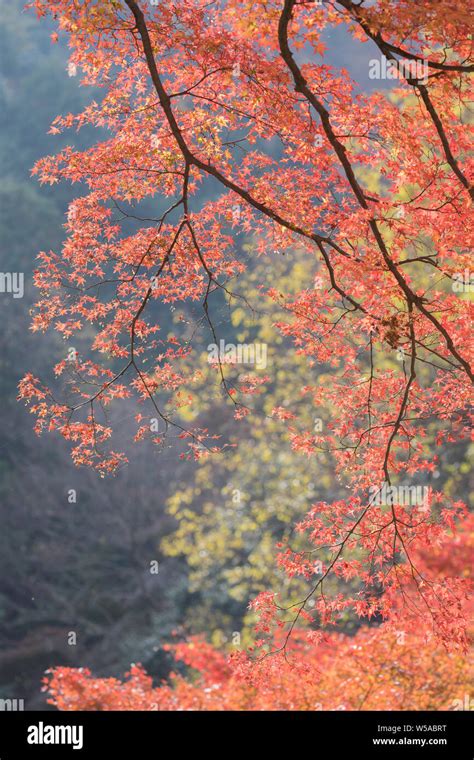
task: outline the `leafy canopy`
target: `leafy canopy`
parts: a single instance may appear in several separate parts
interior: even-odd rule
[[[71,442],[74,461],[109,474],[126,461],[123,453],[108,445],[114,431],[107,411],[132,398],[151,411],[137,413],[137,439],[149,436],[148,414],[160,420],[161,431],[150,436],[159,447],[177,436],[182,455],[201,459],[227,447],[208,421],[201,422],[198,388],[203,376],[202,329],[218,343],[212,305],[239,300],[244,310],[250,304],[237,284],[248,263],[234,236],[237,228],[255,241],[254,253],[266,263],[259,288],[284,312],[276,326],[306,361],[307,379],[298,383],[298,402],[279,391],[272,365],[241,374],[221,359],[214,366],[214,378],[237,419],[260,419],[259,395],[275,382],[276,405],[264,412],[289,432],[292,450],[311,459],[324,452],[349,491],[341,499],[316,501],[297,527],[311,548],[281,547],[279,562],[289,576],[305,580],[305,595],[284,610],[273,592],[265,589],[254,602],[264,639],[279,628],[281,649],[302,621],[325,628],[347,612],[415,631],[422,624],[448,646],[466,649],[465,601],[468,580],[461,574],[437,576],[419,558],[442,545],[465,512],[464,504],[430,485],[437,466],[437,450],[468,437],[468,406],[472,381],[468,255],[472,234],[468,225],[473,193],[466,105],[470,95],[468,14],[463,3],[446,0],[375,2],[368,7],[345,0],[317,5],[292,0],[156,3],[82,0],[33,0],[38,15],[52,14],[71,46],[70,71],[104,92],[80,113],[57,117],[52,132],[90,125],[108,129],[109,137],[82,151],[70,146],[36,164],[34,171],[42,183],[79,182],[84,192],[70,204],[63,250],[40,253],[36,282],[41,294],[32,323],[35,331],[54,327],[68,342],[90,330],[91,357],[68,357],[54,367],[55,376],[66,379],[67,394],[29,374],[20,383],[20,394],[37,417],[36,431],[55,430]],[[423,76],[406,67],[395,89],[362,93],[346,72],[327,65],[327,29],[344,23],[356,42],[368,43],[380,58],[423,64]],[[282,291],[273,276],[273,256],[296,248],[318,266],[317,274],[295,291]],[[428,489],[422,500],[380,502],[381,490],[423,484]],[[331,421],[323,432],[306,422],[331,408]],[[183,309],[174,330],[165,329],[165,311]],[[315,568],[314,551],[330,550],[322,565]],[[159,211],[144,215],[141,204],[151,199]],[[331,577],[347,583],[347,594],[333,589]],[[436,440],[427,437],[427,426],[436,421]],[[201,315],[191,324],[195,305]]]

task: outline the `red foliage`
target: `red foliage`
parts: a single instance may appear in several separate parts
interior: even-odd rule
[[[423,630],[413,618],[407,605],[398,605],[405,613],[398,618],[398,627],[392,623],[376,627],[362,627],[355,636],[296,631],[283,651],[284,636],[278,634],[272,654],[235,651],[228,657],[200,639],[168,646],[176,658],[193,670],[186,677],[172,673],[168,681],[156,687],[140,666],[134,666],[124,681],[113,678],[94,678],[88,669],[55,668],[44,681],[52,703],[61,710],[425,710],[466,709],[470,704],[470,687],[474,673],[472,656],[449,650],[436,643],[432,626]],[[452,542],[428,558],[437,575],[466,572],[474,541],[472,516]]]
[[[82,84],[103,88],[103,97],[80,113],[57,117],[51,132],[90,125],[107,128],[109,136],[83,152],[68,145],[58,155],[40,160],[33,170],[42,182],[80,182],[86,194],[71,202],[66,224],[67,238],[61,252],[41,252],[35,281],[41,292],[32,329],[56,328],[68,341],[92,324],[94,361],[80,357],[57,364],[56,375],[70,377],[67,403],[29,373],[20,384],[20,394],[37,418],[37,431],[56,430],[72,443],[74,461],[111,473],[125,461],[123,453],[104,449],[113,430],[96,419],[96,410],[132,397],[144,404],[199,457],[217,448],[215,437],[205,429],[183,429],[176,412],[195,403],[187,391],[199,375],[199,364],[187,331],[163,335],[152,302],[174,307],[200,301],[204,319],[214,334],[209,302],[215,291],[229,294],[228,283],[245,268],[231,232],[234,225],[254,240],[255,252],[269,257],[268,280],[262,286],[288,313],[278,326],[313,367],[324,368],[300,393],[314,411],[332,409],[325,431],[315,433],[281,397],[276,404],[274,417],[291,426],[292,446],[311,458],[321,450],[332,453],[336,472],[349,486],[347,499],[315,505],[297,529],[311,544],[307,554],[283,547],[279,560],[289,574],[304,576],[310,585],[307,596],[295,605],[290,633],[304,618],[326,627],[347,611],[397,627],[403,616],[412,631],[432,620],[434,634],[447,645],[466,650],[465,574],[438,576],[428,558],[442,550],[449,532],[466,511],[462,503],[427,486],[422,499],[379,501],[379,490],[427,484],[438,463],[436,448],[467,439],[472,375],[468,256],[472,241],[472,154],[462,109],[469,98],[469,17],[464,4],[453,0],[376,2],[365,8],[348,0],[327,4],[244,0],[167,2],[32,0],[39,15],[52,14],[71,47],[70,74],[80,71]],[[395,91],[361,94],[346,72],[327,65],[325,30],[344,21],[356,41],[371,41],[380,56],[424,64],[423,73],[402,75]],[[297,246],[315,263],[315,278],[298,294],[281,293],[272,279],[271,255]],[[238,418],[248,415],[253,394],[262,392],[266,378],[248,374],[233,384],[220,360],[214,369]],[[126,208],[156,194],[169,199],[169,210],[131,233]],[[255,601],[265,635],[283,625],[275,596],[270,591]],[[193,204],[206,177],[215,180],[222,192],[209,201]],[[321,572],[313,569],[314,550],[330,546],[332,551]],[[326,580],[335,576],[352,589],[346,593],[328,593]],[[144,438],[143,416],[139,414],[137,439]],[[432,442],[426,428],[433,423],[437,441]],[[270,150],[278,142],[278,159]]]
[[[294,644],[288,662],[282,654],[272,656],[257,664],[239,653],[231,658],[229,666],[224,655],[211,650],[208,644],[197,640],[177,648],[176,657],[198,667],[211,653],[214,664],[220,664],[213,672],[199,670],[194,681],[175,675],[170,683],[155,687],[140,667],[134,667],[124,681],[111,678],[93,678],[87,669],[56,668],[46,682],[51,695],[51,703],[62,710],[420,710],[462,709],[474,672],[466,658],[436,647],[434,643],[414,634],[393,633],[379,628],[364,628],[354,638],[333,634],[321,645]]]

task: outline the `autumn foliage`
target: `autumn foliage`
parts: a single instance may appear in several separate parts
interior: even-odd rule
[[[255,658],[254,652],[231,651],[230,656],[198,638],[167,646],[175,659],[189,667],[186,675],[171,673],[168,680],[157,687],[141,666],[134,665],[123,681],[113,678],[96,678],[86,669],[57,668],[44,679],[50,702],[62,710],[459,710],[472,709],[470,686],[474,674],[472,657],[440,646],[430,630],[423,632],[410,627],[409,619],[405,618],[397,631],[390,625],[362,628],[352,637],[334,633],[309,635],[295,631],[287,650]],[[450,576],[464,571],[474,548],[473,522],[471,518],[443,551],[437,550],[426,559],[438,575]]]
[[[309,367],[298,404],[289,405],[269,367],[241,374],[223,360],[213,366],[215,383],[237,419],[252,418],[254,401],[275,381],[277,401],[270,414],[290,433],[292,447],[316,467],[318,453],[330,454],[335,475],[347,488],[347,498],[315,504],[294,529],[307,548],[281,543],[277,560],[289,578],[304,580],[307,592],[286,606],[274,588],[252,600],[261,638],[252,656],[234,655],[231,665],[201,642],[176,649],[179,658],[203,658],[195,684],[177,676],[174,685],[155,688],[139,668],[124,682],[94,679],[86,672],[55,671],[50,687],[59,708],[129,708],[284,709],[442,708],[466,683],[468,579],[462,566],[443,574],[430,560],[445,550],[467,513],[463,495],[444,494],[434,480],[443,450],[468,441],[472,377],[471,305],[466,277],[472,240],[472,159],[466,105],[472,93],[468,13],[464,3],[451,0],[380,0],[367,6],[346,0],[316,4],[288,0],[167,3],[33,0],[38,15],[52,14],[71,47],[71,70],[103,93],[80,113],[58,116],[51,133],[91,126],[107,130],[87,151],[71,146],[36,163],[34,174],[44,183],[81,182],[82,193],[70,204],[63,250],[40,253],[36,282],[40,292],[32,330],[56,329],[69,343],[89,329],[91,356],[57,362],[55,388],[29,374],[20,383],[20,395],[36,417],[36,432],[56,431],[71,443],[74,461],[108,475],[126,462],[124,453],[110,444],[114,430],[106,412],[134,399],[138,407],[136,441],[149,439],[160,448],[175,437],[182,457],[207,458],[224,446],[210,423],[203,428],[195,393],[202,373],[202,347],[189,325],[189,308],[195,307],[211,341],[219,339],[213,319],[213,299],[247,302],[238,282],[247,265],[235,240],[238,233],[252,240],[252,254],[268,261],[260,292],[285,311],[277,329]],[[369,45],[373,56],[424,63],[427,76],[403,75],[393,89],[363,92],[345,70],[328,65],[328,30],[346,24],[353,44]],[[299,250],[314,267],[306,285],[296,293],[283,292],[272,278],[272,256]],[[348,639],[326,631],[345,616],[380,623]],[[423,500],[376,500],[380,489],[424,484]],[[149,198],[167,200],[167,208],[152,219],[140,215],[139,203]],[[162,331],[159,308],[177,310],[174,331]],[[328,420],[323,431],[308,427],[301,406]],[[217,189],[211,200],[200,203],[200,191],[209,180]],[[162,421],[161,433],[149,433],[149,415]],[[319,382],[317,367],[331,371],[331,383]],[[393,643],[399,629],[406,633],[405,644]]]
[[[94,678],[87,669],[56,668],[47,682],[51,702],[61,710],[453,710],[464,709],[473,675],[472,666],[464,657],[435,647],[433,643],[413,634],[398,639],[382,629],[363,628],[354,637],[332,634],[323,643],[294,645],[288,661],[280,654],[257,665],[246,656],[234,656],[230,660],[203,641],[197,640],[173,647],[176,658],[190,666],[195,673],[194,680],[173,674],[169,682],[157,687],[141,667],[133,666],[123,682],[114,678]]]

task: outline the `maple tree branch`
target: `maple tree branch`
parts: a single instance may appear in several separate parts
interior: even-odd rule
[[[349,256],[334,241],[319,234],[311,234],[297,225],[284,219],[277,213],[251,196],[249,192],[227,178],[215,167],[202,161],[191,151],[175,118],[171,105],[171,99],[167,94],[159,75],[145,18],[141,9],[135,0],[125,0],[135,18],[136,26],[141,38],[148,68],[153,83],[170,128],[185,160],[185,176],[188,177],[190,167],[195,166],[219,180],[223,185],[232,190],[246,201],[253,207],[284,227],[313,241],[318,245],[328,271],[332,286],[339,294],[345,298],[356,308],[367,314],[367,310],[344,291],[336,282],[334,269],[327,254],[321,245],[322,241],[326,243],[344,256]],[[362,192],[362,199],[365,204],[366,202]]]
[[[468,180],[460,168],[458,162],[453,154],[445,131],[441,121],[429,95],[427,87],[423,83],[413,81],[408,79],[408,83],[415,87],[419,92],[427,110],[431,117],[442,144],[446,159],[452,170],[466,189],[473,200],[474,198],[474,186]]]
[[[144,53],[151,78],[171,130],[186,162],[191,166],[195,166],[215,178],[223,185],[237,194],[253,207],[282,226],[307,238],[317,241],[326,240],[324,236],[310,234],[296,224],[285,219],[266,205],[253,197],[249,191],[241,187],[220,172],[216,167],[199,159],[190,149],[175,118],[171,105],[171,100],[163,86],[156,64],[153,49],[144,15],[138,4],[133,0],[124,0],[135,17],[136,26],[142,41]]]
[[[365,210],[370,210],[364,193],[356,177],[345,148],[336,135],[332,126],[329,113],[325,107],[312,92],[297,63],[289,46],[288,35],[289,26],[296,0],[285,0],[278,27],[278,36],[281,55],[288,67],[293,77],[295,90],[303,94],[319,114],[326,137],[332,146],[343,168],[350,186],[360,206]],[[462,366],[473,383],[474,376],[469,363],[460,353],[454,345],[453,341],[446,328],[439,321],[423,304],[423,298],[417,295],[409,286],[407,282],[391,258],[374,216],[369,219],[369,224],[383,258],[388,268],[398,283],[406,297],[436,328],[443,335],[447,348]]]
[[[449,72],[474,72],[474,65],[470,64],[449,64],[433,61],[406,50],[383,39],[380,31],[374,32],[365,18],[360,12],[361,4],[354,3],[352,0],[336,0],[336,2],[350,12],[351,17],[356,20],[370,38],[378,44],[383,45],[385,49],[405,58],[426,63],[432,68],[440,71]]]
[[[195,166],[215,178],[225,186],[241,197],[251,206],[282,226],[318,244],[325,242],[342,255],[349,257],[334,241],[322,235],[310,233],[294,223],[284,219],[281,215],[264,204],[255,199],[249,192],[226,177],[216,168],[209,163],[205,163],[192,153],[175,118],[171,105],[171,100],[164,88],[159,75],[147,26],[142,10],[134,0],[124,0],[135,17],[136,26],[141,38],[146,60],[150,75],[169,125],[183,156],[187,168]],[[333,286],[337,290],[334,271],[329,265],[328,270]],[[323,257],[327,267],[329,259],[325,253]],[[346,296],[355,306],[355,301]]]
[[[216,346],[218,343],[218,339],[215,327],[209,313],[209,305],[208,300],[212,281],[219,287],[221,287],[220,283],[215,279],[204,258],[193,227],[190,220],[190,214],[188,201],[189,165],[187,163],[185,172],[183,188],[183,199],[185,218],[185,223],[190,233],[193,245],[200,261],[208,277],[208,284],[203,302],[203,306],[205,317],[214,340]],[[217,356],[219,371],[221,382],[226,394],[235,406],[239,407],[243,405],[235,399],[228,385],[228,382],[225,376],[219,350]]]
[[[445,130],[430,97],[426,86],[413,77],[405,76],[407,83],[417,89],[434,124],[443,148],[446,159],[452,170],[467,190],[474,200],[474,188],[465,176],[452,152]],[[374,32],[364,18],[355,4],[349,0],[337,0],[345,9],[349,11],[351,16],[360,26],[369,38],[373,40],[377,46],[387,59],[398,62],[392,52],[420,61],[425,61],[421,57],[407,53],[391,45],[384,40],[379,32]],[[474,71],[474,66],[454,68],[455,71]],[[441,67],[445,70],[454,70],[450,67],[440,65],[434,68]],[[428,65],[433,66],[433,62],[427,61]]]

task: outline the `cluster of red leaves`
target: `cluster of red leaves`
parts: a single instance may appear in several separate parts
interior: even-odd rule
[[[42,293],[33,320],[33,330],[54,328],[68,340],[81,333],[88,322],[95,329],[92,350],[99,354],[98,380],[91,398],[88,378],[76,368],[68,403],[56,404],[48,392],[39,406],[33,403],[37,381],[28,374],[20,388],[20,397],[32,404],[32,413],[52,416],[55,429],[70,439],[69,419],[83,410],[85,393],[97,407],[110,397],[110,382],[100,382],[112,359],[123,360],[114,397],[158,404],[158,393],[170,400],[169,410],[160,410],[169,422],[178,405],[174,396],[180,387],[193,381],[178,362],[190,349],[185,336],[162,336],[153,302],[170,306],[207,300],[244,268],[229,227],[254,235],[258,254],[299,246],[321,259],[320,284],[283,301],[293,319],[280,327],[312,362],[330,364],[338,374],[324,400],[320,389],[307,388],[315,405],[332,399],[339,411],[327,447],[345,439],[339,459],[346,472],[379,471],[396,416],[391,402],[402,395],[407,380],[401,372],[377,370],[376,352],[397,349],[425,364],[442,360],[437,374],[425,389],[413,377],[403,416],[406,421],[391,444],[392,458],[409,454],[411,472],[424,467],[417,422],[441,412],[457,437],[465,434],[463,414],[468,388],[461,371],[468,366],[469,301],[450,291],[450,277],[467,266],[469,197],[469,135],[459,115],[460,103],[469,99],[464,64],[469,55],[466,12],[448,0],[415,4],[378,2],[368,10],[346,0],[336,8],[286,2],[217,2],[209,8],[199,0],[182,3],[107,3],[34,0],[31,4],[40,16],[51,14],[68,37],[73,71],[81,75],[81,83],[103,89],[103,98],[91,102],[82,113],[57,117],[52,132],[90,125],[107,129],[108,138],[81,152],[70,146],[37,162],[33,172],[43,183],[80,182],[87,193],[71,202],[66,223],[67,239],[61,252],[41,252],[35,282]],[[324,30],[345,21],[357,41],[381,31],[382,46],[407,36],[414,56],[425,52],[433,67],[428,96],[417,84],[400,82],[395,101],[378,93],[358,95],[346,72],[325,64]],[[170,198],[169,210],[130,234],[127,204],[158,196]],[[190,203],[207,175],[220,182],[222,193],[192,213]],[[381,191],[367,190],[341,158],[342,154],[359,171],[375,166]],[[306,45],[315,52],[296,74],[284,44],[297,51]],[[103,465],[103,454],[87,445],[84,457],[76,452],[76,463]],[[311,454],[318,445],[307,433],[295,434],[294,445]],[[413,262],[422,262],[431,281],[420,288],[414,278]],[[370,349],[374,363],[370,384],[360,377]],[[83,420],[82,435],[95,436],[93,414]],[[251,378],[239,391],[242,396],[255,393],[257,381]],[[276,160],[268,150],[277,139],[283,154]],[[332,103],[327,123],[321,103]],[[323,124],[316,122],[310,107],[316,108]],[[414,103],[413,91],[424,96]]]
[[[359,519],[356,536],[348,535],[346,516],[361,514],[361,504],[355,500],[333,504],[317,503],[297,527],[295,531],[308,535],[310,548],[296,552],[282,543],[278,561],[289,577],[302,576],[313,586],[301,603],[292,605],[297,617],[312,621],[316,613],[322,626],[336,624],[347,610],[351,610],[358,616],[370,619],[379,616],[395,629],[403,621],[414,629],[425,617],[428,609],[435,636],[451,647],[466,650],[469,644],[469,636],[466,628],[467,610],[472,586],[469,575],[470,557],[466,542],[468,527],[473,521],[462,503],[451,505],[449,509],[442,509],[440,522],[433,521],[424,506],[415,507],[393,506],[394,521],[388,508],[373,506],[365,519]],[[458,517],[462,528],[462,562],[441,573],[433,558],[446,555],[446,546],[451,546],[453,539],[446,543],[446,528],[454,528],[453,517]],[[259,628],[267,635],[272,631],[274,621],[280,628],[279,611],[274,595],[264,592],[251,603],[260,616]],[[351,592],[328,595],[324,594],[324,582],[329,583],[333,577],[350,583]],[[326,562],[317,561],[319,546],[345,547],[348,558],[336,555]],[[393,562],[393,545],[397,539],[411,547],[406,549],[406,563]],[[383,594],[376,594],[379,588],[385,589]],[[311,599],[311,614],[307,609]],[[374,532],[378,540],[374,545]]]
[[[165,647],[190,669],[187,676],[171,672],[169,679],[157,687],[140,666],[133,666],[123,682],[115,678],[94,678],[88,669],[55,668],[45,679],[45,690],[49,691],[51,703],[61,710],[425,710],[466,709],[474,673],[472,651],[462,653],[438,645],[431,626],[423,630],[410,614],[409,606],[400,604],[397,625],[383,624],[377,627],[361,627],[354,637],[333,633],[295,631],[288,645],[283,652],[281,632],[274,640],[274,651],[270,654],[252,648],[249,652],[235,651],[229,656],[199,638]],[[430,565],[438,578],[467,573],[468,561],[474,548],[474,520],[471,516],[463,523],[463,530],[452,536],[450,542],[427,554],[423,567]]]
[[[421,636],[401,632],[397,635],[382,628],[363,628],[353,638],[332,633],[322,644],[299,643],[295,635],[292,651],[288,659],[281,654],[269,656],[257,664],[239,652],[228,659],[205,642],[197,640],[174,647],[176,657],[192,667],[195,672],[194,678],[173,674],[168,682],[156,687],[140,666],[134,666],[123,682],[114,678],[94,678],[87,669],[56,668],[46,679],[45,686],[50,693],[50,702],[62,710],[431,710],[454,709],[465,700],[474,672],[465,656],[447,652]]]

